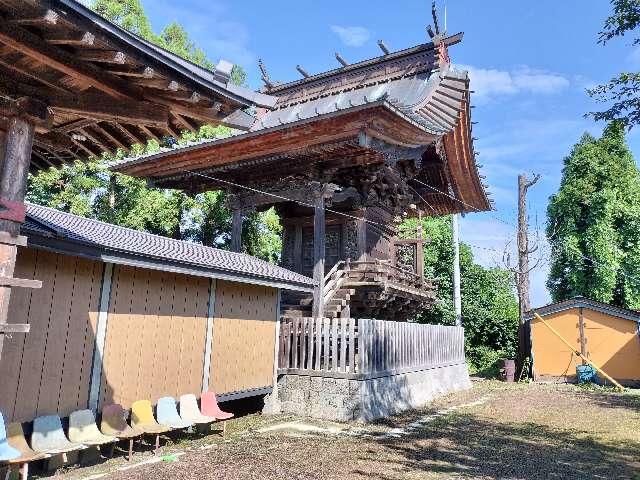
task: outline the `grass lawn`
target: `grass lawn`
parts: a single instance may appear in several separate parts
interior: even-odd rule
[[[94,467],[74,469],[62,473],[65,478],[86,478],[106,473],[106,478],[115,480],[162,479],[361,479],[365,478],[378,479],[640,479],[640,392],[620,394],[603,391],[592,391],[569,385],[507,384],[491,381],[475,382],[473,390],[443,397],[425,409],[408,413],[372,425],[338,424],[285,417],[246,416],[229,423],[226,442],[211,436],[188,442],[182,441],[166,447],[165,452],[184,452],[173,462],[162,462],[141,466],[125,471],[116,470],[124,463],[118,459]],[[313,429],[300,424],[322,427]]]

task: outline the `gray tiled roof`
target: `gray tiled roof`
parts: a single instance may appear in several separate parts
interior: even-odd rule
[[[96,248],[111,254],[124,254],[157,261],[196,267],[200,270],[211,270],[211,276],[215,277],[217,272],[227,275],[234,275],[285,284],[300,288],[309,288],[313,286],[313,279],[274,265],[246,254],[236,253],[138,231],[86,218],[33,204],[27,204],[27,218],[23,226],[23,234],[47,238],[61,239],[85,246]]]

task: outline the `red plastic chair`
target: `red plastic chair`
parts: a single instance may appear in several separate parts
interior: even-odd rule
[[[218,420],[227,420],[233,417],[233,413],[226,412],[220,409],[214,392],[203,392],[201,396],[201,411],[203,415],[216,418]]]

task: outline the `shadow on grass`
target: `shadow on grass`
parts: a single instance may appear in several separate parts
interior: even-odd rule
[[[630,441],[608,444],[588,436],[587,432],[557,430],[536,424],[504,424],[491,422],[468,415],[452,415],[439,419],[406,437],[378,440],[382,448],[388,451],[388,456],[394,470],[416,473],[422,472],[439,473],[447,478],[518,479],[640,479],[640,441]],[[390,478],[382,473],[360,471],[356,473],[373,478]]]
[[[635,392],[631,394],[610,393],[585,390],[577,393],[576,395],[586,398],[591,402],[601,407],[608,408],[615,408],[631,410],[636,412],[640,412],[640,392]]]

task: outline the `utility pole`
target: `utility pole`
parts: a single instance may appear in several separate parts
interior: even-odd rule
[[[530,340],[530,327],[529,323],[524,321],[525,313],[531,309],[529,292],[530,288],[529,274],[531,270],[529,263],[529,255],[537,250],[538,244],[531,248],[529,247],[528,228],[528,219],[526,197],[528,189],[537,183],[541,176],[536,173],[530,181],[525,174],[518,175],[518,230],[517,234],[518,266],[517,270],[515,271],[520,313],[518,337],[518,370],[522,369],[523,363],[526,357],[530,356],[531,347]]]
[[[453,261],[453,295],[455,318],[455,322],[456,326],[462,326],[461,290],[460,287],[460,265],[459,242],[458,214],[452,214],[452,239],[454,256]]]

